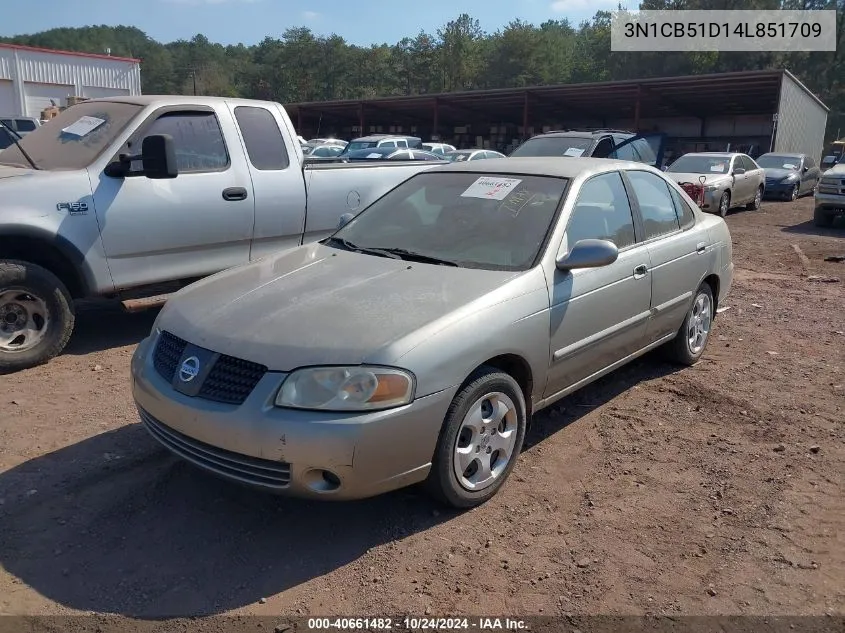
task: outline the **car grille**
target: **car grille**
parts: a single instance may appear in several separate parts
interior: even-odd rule
[[[833,178],[829,177],[825,177],[820,180],[818,187],[818,191],[821,193],[827,193],[832,194],[845,195],[845,179]]]
[[[215,362],[210,372],[201,386],[198,397],[205,399],[228,404],[241,404],[249,395],[267,371],[267,367],[256,363],[221,354]],[[158,342],[153,357],[154,367],[161,377],[169,382],[173,380],[181,357],[189,342],[163,330],[159,336]]]
[[[241,482],[265,488],[282,489],[290,485],[291,473],[290,464],[286,463],[252,457],[215,447],[185,435],[168,427],[143,410],[139,408],[139,414],[144,425],[151,435],[172,452],[186,460],[218,475]]]

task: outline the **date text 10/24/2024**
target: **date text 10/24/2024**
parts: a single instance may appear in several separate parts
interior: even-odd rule
[[[315,631],[350,630],[365,630],[369,631],[388,630],[410,630],[414,631],[437,630],[446,631],[450,630],[479,631],[527,631],[529,627],[525,621],[517,618],[502,617],[420,617],[404,616],[395,618],[386,617],[358,618],[308,618],[307,624],[308,630]]]

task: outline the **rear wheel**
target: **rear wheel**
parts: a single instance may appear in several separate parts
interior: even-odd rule
[[[708,283],[703,283],[696,292],[691,306],[677,335],[668,345],[666,349],[670,360],[685,366],[690,366],[694,364],[701,358],[708,342],[714,315],[714,300],[712,291]]]
[[[718,212],[721,217],[726,217],[730,208],[730,192],[726,191],[722,195],[719,202]]]
[[[75,319],[73,303],[69,293],[60,280],[48,270],[34,264],[18,261],[6,260],[0,262],[0,372],[11,372],[43,364],[61,353],[68,341],[73,329]]]
[[[753,201],[747,204],[746,207],[747,210],[758,210],[761,206],[762,199],[763,195],[763,187],[758,187],[754,197]]]
[[[435,452],[431,470],[426,485],[430,492],[441,501],[455,508],[470,508],[480,505],[492,497],[502,486],[512,470],[522,447],[526,428],[526,406],[522,390],[511,376],[495,368],[481,367],[455,397],[449,407]]]

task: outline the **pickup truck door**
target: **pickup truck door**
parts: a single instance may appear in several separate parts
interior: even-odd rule
[[[289,134],[280,107],[275,111],[261,105],[228,105],[236,122],[247,158],[254,191],[255,222],[250,259],[255,260],[275,252],[300,245],[305,225],[306,201],[306,191],[302,168],[296,157],[292,159],[288,148],[293,146],[293,136]]]
[[[254,198],[249,169],[234,121],[228,111],[219,112],[207,105],[164,106],[151,113],[116,154],[139,154],[143,137],[154,134],[168,134],[173,136],[179,174],[175,179],[151,180],[142,175],[140,162],[133,163],[130,174],[123,178],[111,177],[101,173],[91,173],[96,213],[109,266],[116,288],[123,289],[172,280],[200,277],[249,261],[254,219]]]

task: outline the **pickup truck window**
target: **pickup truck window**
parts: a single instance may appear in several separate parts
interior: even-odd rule
[[[86,168],[99,157],[140,113],[143,109],[141,105],[119,102],[95,102],[83,102],[66,109],[57,116],[27,134],[19,141],[24,150],[41,170],[69,170]],[[86,116],[105,121],[82,137],[62,131]],[[0,164],[9,164],[30,167],[29,163],[16,146],[12,145],[0,154]]]
[[[277,123],[271,112],[264,108],[248,106],[239,106],[234,109],[234,115],[241,130],[249,159],[253,166],[259,170],[283,170],[289,166],[289,158],[281,132]],[[330,154],[317,153],[317,147],[313,153],[317,156]]]
[[[160,134],[167,134],[173,136],[179,174],[224,171],[229,167],[229,158],[222,132],[215,114],[211,112],[183,111],[164,113],[145,130],[145,136]]]

